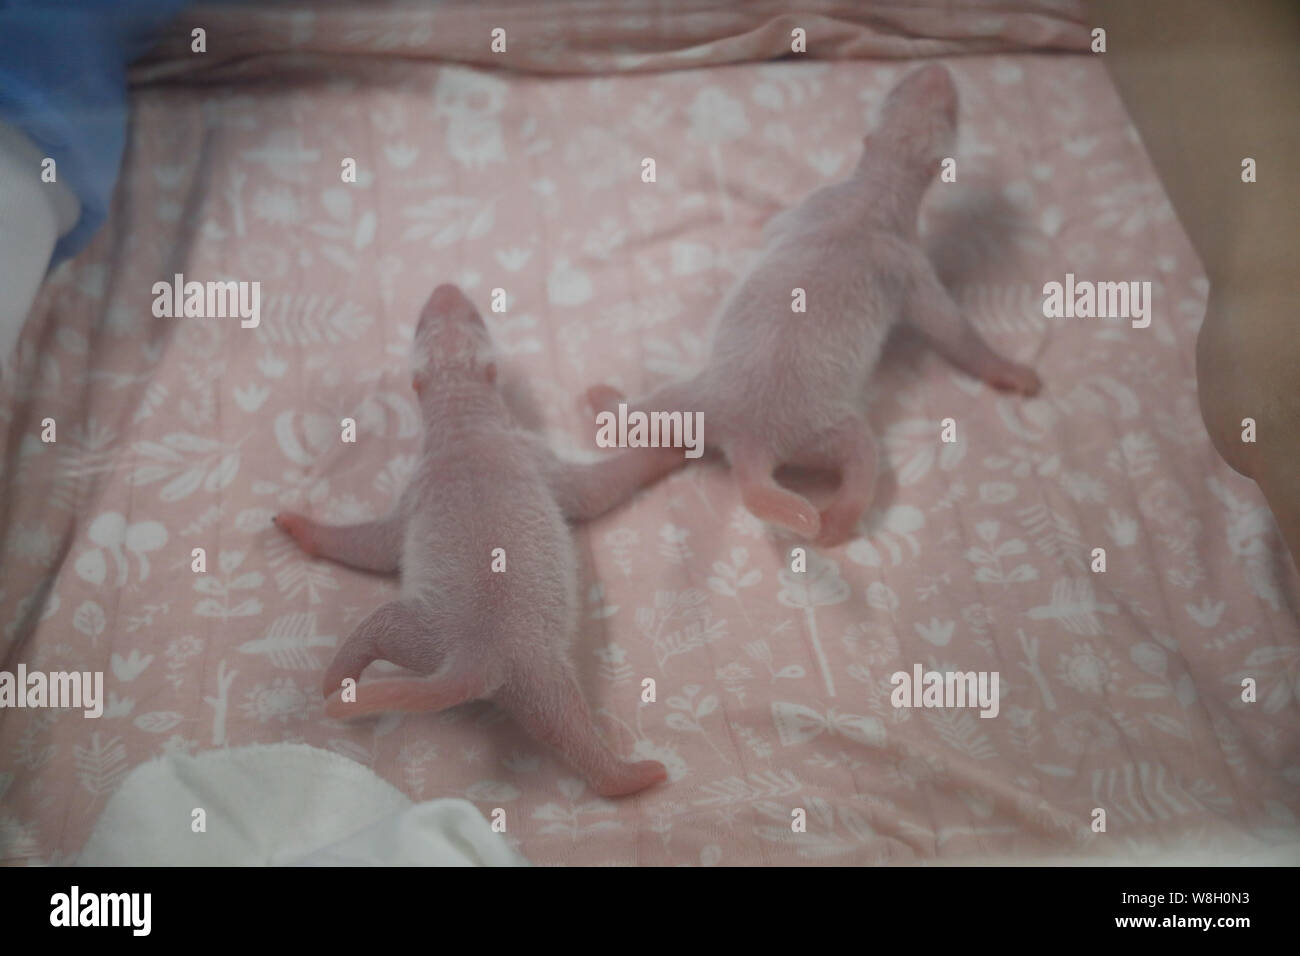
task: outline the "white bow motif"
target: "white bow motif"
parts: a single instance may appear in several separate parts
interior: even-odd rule
[[[771,707],[773,719],[782,745],[787,747],[805,743],[816,738],[824,732],[840,735],[856,742],[872,746],[881,746],[885,744],[886,733],[883,723],[875,717],[841,714],[832,709],[824,716],[805,706],[793,703],[775,702]]]

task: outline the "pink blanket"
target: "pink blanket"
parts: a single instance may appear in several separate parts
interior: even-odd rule
[[[977,4],[954,20],[927,9],[824,3],[791,18],[758,3],[740,13],[610,14],[563,33],[544,18],[505,19],[514,69],[600,71],[601,76],[533,77],[446,64],[447,57],[494,65],[464,45],[496,21],[460,9],[262,13],[205,8],[211,59],[186,58],[179,38],[139,72],[131,143],[113,220],[89,252],[54,274],[36,305],[0,407],[5,432],[0,601],[3,669],[104,670],[108,704],[98,721],[65,710],[0,710],[0,863],[71,859],[124,773],[160,753],[285,740],[322,745],[370,766],[414,799],[454,795],[507,812],[507,840],[538,864],[881,863],[955,858],[971,854],[1092,853],[1294,831],[1300,806],[1298,582],[1260,495],[1214,456],[1197,413],[1192,350],[1207,284],[1077,17],[1067,3]],[[889,349],[870,394],[871,418],[889,454],[882,494],[861,539],[789,571],[788,546],[748,516],[725,469],[693,465],[578,535],[589,565],[589,628],[576,645],[587,692],[618,752],[667,764],[672,783],[619,803],[601,800],[488,705],[345,725],[325,719],[317,684],[336,644],[396,585],[305,557],[268,525],[281,507],[344,523],[382,513],[400,490],[416,450],[417,418],[405,366],[416,310],[436,282],[457,281],[474,297],[557,442],[591,431],[573,405],[583,385],[605,379],[633,393],[698,367],[707,344],[707,318],[757,246],[764,218],[849,168],[882,95],[911,64],[850,57],[945,55],[962,93],[957,182],[935,186],[923,217],[933,256],[965,309],[1001,352],[1037,365],[1047,390],[1034,401],[997,396],[903,336]],[[891,707],[889,675],[913,667],[1000,672],[1000,715]],[[1066,276],[1154,282],[1153,322],[1043,318],[1041,287]],[[153,318],[151,284],[179,272],[191,279],[260,280],[262,320]],[[817,57],[767,64],[805,20]],[[491,288],[507,290],[506,314],[487,311]],[[339,442],[342,418],[356,419],[358,443]],[[941,444],[939,421],[952,417],[960,440]],[[656,158],[657,183],[640,182],[642,158]],[[340,182],[343,159],[356,159],[358,182]],[[57,420],[57,443],[40,441],[44,418]],[[654,678],[658,701],[641,703],[643,679]],[[207,573],[190,570],[197,547],[207,550]],[[1106,549],[1107,571],[1093,573],[1093,548]],[[1107,810],[1107,832],[1092,831],[1095,807]],[[1256,680],[1257,701],[1242,702],[1244,677]]]

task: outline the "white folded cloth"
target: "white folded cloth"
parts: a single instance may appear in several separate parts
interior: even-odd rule
[[[80,215],[80,202],[62,182],[45,183],[41,179],[43,157],[39,149],[20,131],[0,121],[0,293],[0,365],[4,364],[14,347],[36,294],[46,274],[55,242],[76,224]]]
[[[214,750],[194,756],[168,755],[134,768],[111,797],[77,861],[79,866],[154,865],[355,865],[515,866],[528,864],[467,800],[441,799],[416,804],[364,766],[331,751],[300,744],[273,744]],[[203,810],[205,832],[193,832],[198,809]]]

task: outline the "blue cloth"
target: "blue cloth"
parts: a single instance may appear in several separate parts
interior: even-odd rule
[[[186,4],[188,0],[0,0],[0,119],[23,132],[45,155],[56,160],[58,179],[81,200],[81,216],[75,227],[57,243],[50,266],[74,255],[88,243],[107,216],[125,145],[127,110],[126,64],[152,47],[162,29]]]

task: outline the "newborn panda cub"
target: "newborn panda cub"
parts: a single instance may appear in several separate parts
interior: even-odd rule
[[[631,406],[633,411],[701,411],[714,445],[730,463],[746,507],[757,517],[828,547],[840,544],[856,535],[858,522],[874,497],[878,451],[859,402],[891,328],[900,320],[912,323],[948,361],[996,388],[1034,395],[1041,386],[1035,371],[998,355],[969,324],[939,280],[918,239],[917,219],[921,198],[955,144],[957,93],[947,69],[935,64],[909,74],[888,94],[878,128],[864,139],[864,155],[848,180],[820,189],[767,224],[763,252],[721,306],[708,363],[696,377],[669,385]],[[840,484],[831,502],[819,513],[810,501],[775,482],[774,471],[783,464],[839,473]],[[596,411],[614,411],[623,396],[608,385],[588,389],[587,400]],[[796,289],[805,291],[806,312],[792,311]]]
[[[479,699],[492,699],[534,737],[558,751],[604,797],[630,794],[666,779],[666,769],[658,761],[624,762],[601,740],[576,678],[570,647],[580,624],[578,561],[568,523],[593,519],[680,464],[681,450],[664,449],[648,454],[621,451],[592,464],[559,461],[540,437],[518,427],[498,390],[490,336],[479,313],[457,287],[443,284],[433,291],[419,318],[413,353],[413,381],[426,431],[416,473],[391,514],[375,522],[328,528],[295,513],[281,513],[272,520],[308,553],[374,572],[401,572],[401,596],[371,613],[343,644],[326,673],[323,686],[329,716],[345,717],[382,711],[436,711]],[[426,677],[373,680],[357,686],[355,703],[342,700],[341,684],[382,658]],[[493,558],[504,561],[505,572],[492,571]]]

